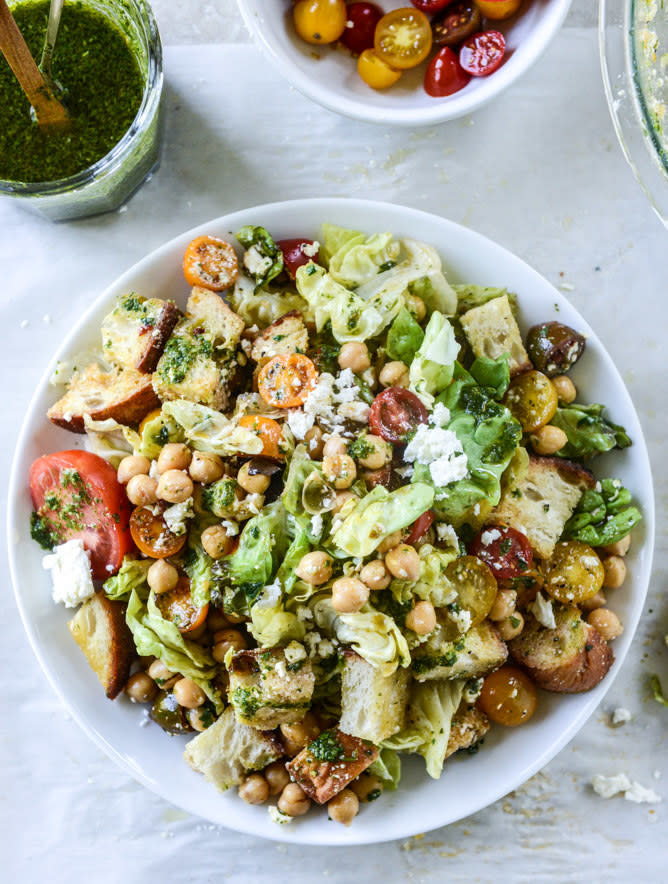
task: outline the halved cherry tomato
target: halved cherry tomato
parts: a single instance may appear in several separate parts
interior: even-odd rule
[[[434,45],[455,47],[459,45],[466,39],[482,29],[482,17],[480,11],[473,0],[457,0],[444,10],[443,15],[431,21]]]
[[[180,577],[174,589],[155,595],[155,603],[163,617],[175,624],[182,634],[187,634],[193,631],[203,624],[206,619],[209,607],[208,603],[199,608],[195,606],[191,598],[190,581],[187,577]]]
[[[314,364],[309,358],[301,354],[283,354],[274,357],[267,362],[260,371],[258,379],[258,390],[267,403],[279,408],[287,408],[296,407],[303,404],[309,393],[316,385],[317,372]]]
[[[312,260],[318,262],[319,254],[317,250],[312,254],[305,254],[304,247],[313,247],[313,241],[307,239],[297,238],[285,239],[277,241],[276,244],[281,250],[283,254],[284,265],[290,277],[295,280],[297,269]]]
[[[485,528],[474,538],[469,547],[470,554],[477,557],[489,567],[496,578],[506,580],[521,576],[531,568],[533,561],[533,551],[526,536],[512,527],[500,525],[493,525]]]
[[[381,18],[376,27],[374,41],[374,47],[377,53],[390,67],[401,70],[415,67],[428,56],[432,45],[432,34],[431,25],[424,13],[408,7],[391,11]]]
[[[451,95],[465,87],[470,80],[470,76],[462,68],[455,52],[449,46],[444,46],[432,59],[429,64],[425,75],[424,86],[426,93],[433,97],[441,97]]]
[[[146,506],[135,508],[130,518],[130,531],[135,544],[144,555],[151,558],[164,558],[172,556],[179,552],[186,542],[187,534],[177,535],[170,531],[162,515],[162,511],[167,508],[167,504],[158,504],[150,507]]]
[[[401,76],[401,71],[393,69],[374,49],[365,49],[358,58],[357,67],[359,75],[364,82],[373,89],[379,90],[387,88],[397,82]]]
[[[132,549],[132,540],[128,527],[130,508],[122,485],[118,482],[115,469],[100,456],[86,451],[67,450],[39,457],[32,465],[29,474],[30,493],[37,518],[35,525],[41,533],[36,539],[60,544],[75,538],[81,539],[90,556],[92,577],[99,580],[105,579],[117,572],[122,563],[124,555]]]
[[[479,706],[492,721],[510,727],[514,727],[524,723],[530,719],[535,711],[537,703],[537,695],[535,686],[527,674],[516,666],[506,665],[487,676],[484,680],[482,691],[478,701]]]
[[[373,47],[375,27],[384,14],[382,10],[375,3],[361,2],[355,2],[347,5],[347,20],[346,27],[341,37],[342,44],[353,53],[360,54],[365,50]]]
[[[231,244],[217,237],[209,236],[200,236],[195,239],[187,246],[183,261],[183,270],[186,281],[193,286],[200,286],[215,291],[221,291],[231,286],[236,280],[238,276],[238,261],[236,253]]]
[[[505,56],[506,44],[503,34],[495,30],[488,30],[472,35],[461,45],[459,52],[459,63],[464,70],[473,76],[479,77],[488,76],[498,69],[502,63]]]
[[[416,544],[427,532],[433,524],[435,517],[433,510],[429,509],[420,515],[411,525],[409,533],[404,542],[410,545]]]
[[[410,0],[414,7],[423,12],[430,15],[439,12],[452,2],[452,0]]]
[[[476,3],[483,15],[487,18],[493,20],[500,20],[508,18],[514,14],[521,7],[522,0],[476,0]]]
[[[261,453],[263,456],[278,459],[283,457],[279,450],[278,444],[281,438],[282,433],[282,429],[279,423],[273,419],[257,415],[247,415],[239,419],[238,425],[247,429],[256,434],[262,442],[263,446]]]
[[[307,42],[313,44],[328,44],[337,41],[345,29],[347,20],[345,0],[298,0],[293,9],[293,21],[298,35]]]
[[[401,387],[389,387],[376,396],[371,406],[369,417],[369,424],[373,431],[387,441],[394,443],[401,443],[405,442],[410,431],[415,429],[419,423],[427,423],[428,415],[426,408],[419,398],[411,392]]]

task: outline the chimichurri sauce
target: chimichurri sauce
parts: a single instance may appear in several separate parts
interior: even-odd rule
[[[41,182],[61,179],[81,171],[108,153],[129,128],[141,104],[143,89],[143,79],[135,56],[124,35],[109,19],[84,4],[67,2],[64,6],[52,67],[53,76],[65,91],[65,103],[74,123],[65,133],[44,133],[31,118],[30,105],[2,54],[0,52],[0,179],[24,182]],[[48,18],[49,0],[37,0],[12,6],[12,13],[34,57],[39,62]]]

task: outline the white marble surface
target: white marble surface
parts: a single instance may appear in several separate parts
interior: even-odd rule
[[[666,232],[651,211],[623,159],[608,116],[599,75],[593,4],[576,0],[566,28],[528,76],[477,116],[413,135],[346,121],[310,104],[275,78],[254,50],[221,45],[248,40],[232,1],[178,3],[154,0],[166,47],[168,135],[161,169],[120,213],[65,225],[53,225],[0,201],[0,321],[4,344],[1,359],[6,420],[0,447],[4,515],[8,467],[27,400],[51,353],[81,311],[119,272],[172,235],[227,210],[272,200],[315,195],[352,195],[391,200],[437,212],[489,235],[521,256],[566,293],[597,330],[616,361],[639,410],[653,459],[659,512],[655,573],[645,615],[625,667],[599,711],[566,749],[525,787],[465,821],[408,842],[328,851],[272,844],[214,827],[168,806],[118,770],[77,728],[48,687],[23,633],[6,577],[0,649],[4,673],[4,713],[0,719],[0,843],[4,845],[2,879],[19,882],[112,882],[256,880],[307,882],[313,879],[391,881],[666,881],[666,711],[648,698],[646,675],[659,671],[668,685],[668,654],[661,638],[668,630],[665,594],[668,554],[666,534],[667,470],[662,456],[668,425],[665,408]],[[592,774],[623,772],[658,791],[665,802],[652,806],[595,797],[588,784]],[[609,713],[617,706],[628,707],[634,718],[620,729],[609,728]],[[184,49],[172,44],[212,42],[220,45]]]

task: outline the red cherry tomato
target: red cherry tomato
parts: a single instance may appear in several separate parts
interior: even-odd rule
[[[465,87],[470,80],[470,76],[462,68],[455,52],[450,47],[444,46],[431,60],[426,72],[424,84],[425,91],[432,97],[441,97],[451,95]]]
[[[520,576],[530,568],[533,562],[533,551],[526,536],[517,530],[511,527],[499,525],[486,527],[474,538],[469,547],[470,554],[476,556],[488,566],[497,579],[509,579]]]
[[[432,525],[435,518],[433,510],[429,509],[420,515],[411,525],[409,533],[404,542],[410,545],[416,544],[427,532]]]
[[[405,442],[410,431],[415,429],[419,423],[427,423],[428,415],[426,408],[418,397],[410,391],[400,387],[389,387],[376,396],[372,404],[369,416],[369,424],[375,433],[387,441],[394,443],[400,443]]]
[[[125,555],[133,546],[128,526],[131,509],[122,486],[117,480],[116,471],[106,460],[88,451],[68,450],[40,457],[32,464],[29,475],[30,492],[34,509],[41,521],[40,525],[50,536],[54,543],[62,543],[79,537],[90,556],[93,579],[105,579],[117,572]]]
[[[506,42],[502,33],[495,30],[488,30],[472,35],[461,45],[459,52],[459,63],[464,70],[473,76],[480,77],[489,75],[499,68],[505,56]]]
[[[411,0],[412,5],[421,11],[429,15],[439,12],[452,2],[452,0]]]
[[[347,5],[347,22],[352,23],[347,25],[339,41],[348,49],[355,54],[361,54],[364,50],[374,48],[374,34],[376,25],[384,13],[376,4],[365,2],[355,2]]]
[[[318,250],[312,255],[305,254],[304,249],[305,245],[309,250],[313,245],[313,241],[301,238],[279,240],[276,244],[281,250],[283,254],[284,265],[291,278],[295,279],[297,269],[312,260],[317,262],[319,255]]]

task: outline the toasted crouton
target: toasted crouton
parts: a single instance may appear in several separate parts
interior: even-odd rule
[[[449,738],[445,758],[449,757],[457,751],[470,748],[480,741],[490,729],[490,721],[479,708],[462,703],[452,719]]]
[[[126,605],[122,602],[109,600],[102,592],[97,592],[84,602],[68,625],[70,631],[74,639],[81,649],[105,690],[108,698],[113,700],[123,689],[130,674],[130,668],[137,655],[131,631],[126,623],[125,616]]]
[[[510,356],[509,363],[511,377],[533,367],[523,344],[520,330],[512,312],[508,296],[504,295],[493,299],[482,305],[469,310],[460,317],[461,326],[476,357],[485,357],[497,359],[507,352]]]
[[[132,293],[118,299],[115,307],[104,319],[101,327],[102,343],[106,359],[113,364],[122,367],[136,369],[144,373],[151,373],[156,366],[168,339],[181,314],[174,302],[154,298],[148,299]]]
[[[318,804],[324,804],[341,791],[375,761],[379,754],[377,748],[364,740],[347,734],[336,728],[322,733],[285,766],[293,780]]]
[[[398,732],[403,727],[408,699],[410,674],[407,669],[399,669],[389,676],[385,676],[375,667],[351,650],[345,650],[341,689],[342,701],[342,711],[339,725],[344,732],[370,741],[377,744]]]
[[[518,481],[506,487],[499,504],[488,517],[489,524],[506,524],[514,527],[526,535],[532,547],[542,559],[550,558],[567,521],[575,509],[584,490],[594,486],[595,481],[591,473],[579,464],[557,458],[531,456],[527,473]]]
[[[54,424],[76,433],[85,433],[84,415],[88,414],[92,420],[99,421],[111,418],[125,425],[137,424],[152,410],[160,406],[160,402],[152,386],[150,377],[134,369],[126,369],[106,371],[94,363],[74,375],[65,395],[48,410],[47,415]]]
[[[308,658],[292,663],[288,661],[283,648],[244,650],[235,653],[228,666],[230,681],[228,696],[240,722],[264,730],[276,728],[281,724],[294,724],[302,719],[311,702],[315,681],[311,663]]]
[[[203,774],[205,778],[221,791],[242,783],[247,772],[261,769],[283,756],[283,748],[277,737],[270,732],[266,733],[239,722],[232,708],[228,706],[221,716],[204,731],[186,744],[184,758],[191,768]]]
[[[253,360],[261,366],[272,357],[280,354],[305,353],[309,344],[308,332],[299,311],[293,310],[281,316],[259,334],[254,340],[250,355]]]
[[[556,604],[553,607],[556,625],[555,629],[544,628],[532,615],[526,615],[523,632],[508,643],[512,657],[525,668],[537,685],[546,690],[561,693],[576,693],[588,691],[601,681],[611,667],[614,657],[613,651],[594,628],[582,620],[579,610],[575,607]]]
[[[437,679],[478,678],[498,668],[507,659],[508,651],[495,628],[489,621],[485,620],[454,641],[445,641],[439,625],[432,633],[427,641],[412,652],[412,668],[415,678],[419,681]]]

